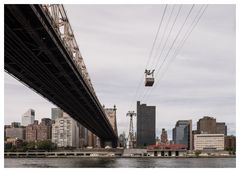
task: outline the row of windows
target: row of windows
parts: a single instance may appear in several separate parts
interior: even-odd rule
[[[223,135],[213,135],[215,136],[211,135],[196,135],[194,136],[198,138],[202,138],[209,137],[215,139],[217,137],[225,138],[224,137]]]

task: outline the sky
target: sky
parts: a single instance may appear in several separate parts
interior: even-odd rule
[[[169,139],[172,137],[172,129],[175,125],[177,120],[193,120],[193,129],[196,129],[196,121],[204,116],[214,117],[219,122],[226,122],[229,134],[235,134],[236,118],[236,46],[235,5],[209,5],[181,49],[177,49],[191,25],[202,6],[196,5],[192,9],[191,5],[168,5],[163,17],[165,5],[136,5],[64,5],[77,42],[86,65],[94,88],[100,102],[110,108],[117,105],[117,121],[118,133],[128,133],[129,127],[129,118],[125,114],[130,110],[136,111],[136,100],[151,106],[156,106],[156,136],[160,136],[162,127],[167,130]],[[13,121],[21,121],[21,115],[31,107],[36,111],[36,118],[51,117],[51,109],[54,105],[5,72],[4,77],[4,124],[9,124]],[[144,72],[146,68],[155,70],[155,82],[153,87],[144,87]],[[157,38],[156,34],[160,23],[162,23]],[[184,26],[185,20],[191,8],[192,10]],[[156,37],[155,47],[152,45]],[[151,55],[152,46],[153,50]]]

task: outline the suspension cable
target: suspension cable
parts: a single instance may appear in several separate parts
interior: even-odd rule
[[[173,61],[174,59],[180,52],[185,43],[197,25],[205,12],[208,6],[207,4],[205,7],[203,6],[205,5],[203,5],[198,12],[193,21],[191,25],[188,29],[188,30],[185,34],[182,40],[179,44],[175,50],[173,55],[172,56]],[[161,78],[158,79],[155,85],[155,86],[158,85],[158,84],[161,80],[166,72],[167,72],[169,65],[168,65],[166,70],[163,74]],[[149,93],[149,95],[150,95],[151,91],[157,87],[154,87]],[[146,101],[147,101],[149,97],[148,95]],[[202,8],[204,7],[204,9]]]
[[[161,18],[157,31],[157,32],[154,39],[149,55],[147,61],[145,68],[146,69],[149,63],[152,56],[153,50],[155,46],[157,38],[158,38],[158,35],[161,28],[164,17],[165,16],[168,5],[166,4]],[[141,78],[139,82],[135,93],[132,101],[134,103],[135,98],[136,98],[139,91],[140,87],[143,82],[144,78],[143,80],[142,73],[141,75],[140,79]]]

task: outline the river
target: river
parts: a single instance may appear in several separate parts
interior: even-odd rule
[[[236,158],[94,158],[89,158],[4,158],[4,167],[7,168],[59,168],[57,167],[64,168],[81,168],[96,167],[103,168],[101,167],[112,168],[170,168],[186,168],[190,167],[195,168],[236,168]]]

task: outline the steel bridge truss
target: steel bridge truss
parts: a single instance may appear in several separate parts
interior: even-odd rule
[[[70,56],[77,67],[79,71],[82,75],[84,79],[95,95],[95,92],[91,82],[89,74],[87,71],[86,66],[83,59],[73,33],[73,31],[67,17],[66,12],[63,6],[64,5],[56,4],[44,4],[39,6],[43,9],[50,19],[51,23],[58,35],[61,39],[66,48],[71,55],[72,56]]]

